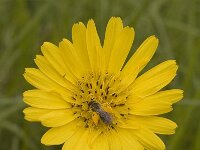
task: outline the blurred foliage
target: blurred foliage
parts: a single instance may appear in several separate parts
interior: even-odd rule
[[[88,19],[93,18],[95,21],[101,38],[103,40],[106,23],[111,16],[120,16],[126,25],[133,26],[136,32],[136,36],[135,41],[129,56],[130,57],[142,41],[150,35],[155,34],[160,40],[160,44],[157,52],[147,68],[149,68],[167,59],[176,59],[179,65],[179,69],[177,77],[167,88],[182,88],[185,92],[185,96],[184,100],[175,105],[175,111],[166,115],[179,124],[176,134],[171,136],[161,136],[167,145],[168,150],[200,150],[200,69],[199,69],[200,61],[200,0],[139,0],[46,0],[0,0],[0,94],[0,150],[32,150],[49,149],[47,150],[59,149],[55,146],[51,147],[44,147],[40,142],[40,138],[46,129],[37,123],[30,123],[24,120],[22,111],[25,106],[22,101],[22,92],[32,87],[25,81],[22,75],[25,67],[34,67],[34,61],[35,55],[40,53],[40,47],[44,41],[49,41],[57,44],[65,37],[71,39],[71,28],[74,23],[80,21],[86,23]]]

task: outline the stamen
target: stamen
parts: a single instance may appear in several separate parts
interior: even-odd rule
[[[107,130],[114,129],[120,117],[125,117],[126,113],[128,116],[129,110],[130,108],[124,106],[125,102],[128,98],[128,90],[121,84],[121,80],[119,75],[109,74],[107,71],[105,74],[101,73],[89,73],[86,75],[81,77],[81,79],[77,81],[77,85],[76,88],[73,93],[74,93],[71,98],[75,101],[72,105],[74,111],[74,115],[77,115],[77,118],[84,118],[83,122],[85,122],[85,128],[92,127],[98,127],[107,128]],[[94,102],[100,107],[97,109],[91,108],[91,103]],[[124,111],[122,112],[117,112],[119,111]],[[125,107],[125,109],[123,108],[121,107]],[[123,110],[127,110],[127,114],[126,111]]]

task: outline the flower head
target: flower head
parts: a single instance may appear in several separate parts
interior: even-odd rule
[[[158,40],[154,35],[147,38],[137,50],[126,64],[124,64],[132,44],[134,37],[134,32],[133,28],[127,27],[123,27],[122,19],[113,17],[109,21],[106,30],[104,44],[102,46],[93,20],[89,20],[86,27],[82,22],[73,25],[72,31],[72,42],[64,38],[60,43],[58,47],[45,41],[41,48],[43,55],[36,56],[35,62],[38,68],[26,68],[24,78],[37,89],[29,90],[24,92],[24,102],[31,106],[24,110],[26,120],[40,122],[45,126],[51,128],[42,137],[41,142],[46,145],[55,145],[64,144],[62,150],[78,150],[82,149],[87,150],[132,150],[155,149],[162,150],[166,148],[162,140],[155,134],[173,134],[177,126],[173,121],[157,116],[172,111],[172,104],[180,100],[183,96],[183,91],[178,89],[165,90],[159,91],[173,80],[176,74],[177,68],[175,60],[169,60],[159,64],[142,75],[138,75],[150,60],[155,52],[158,45]]]

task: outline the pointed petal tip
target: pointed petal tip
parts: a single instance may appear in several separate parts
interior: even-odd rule
[[[74,23],[72,27],[72,31],[77,29],[81,27],[84,27],[85,29],[85,24],[82,22],[76,22],[78,23]]]
[[[53,49],[52,48],[54,49],[58,47],[54,44],[50,42],[44,42],[41,46],[41,51],[43,52],[49,49]]]
[[[29,90],[25,91],[24,91],[22,95],[23,95],[24,98],[27,94],[27,93]]]
[[[182,99],[184,95],[184,91],[181,89],[177,89],[179,94],[182,96]]]
[[[41,55],[36,55],[35,59],[33,60],[41,58],[42,57],[44,56]]]
[[[41,139],[40,141],[42,144],[47,146],[50,145],[47,140],[45,134],[44,134]]]
[[[85,26],[85,24],[84,23],[79,21],[78,24],[81,25]]]
[[[178,125],[174,122],[173,121],[174,125],[174,130],[178,128]]]
[[[64,42],[71,43],[68,39],[65,38],[64,37],[60,43]]]
[[[24,68],[25,74],[29,68]]]
[[[179,94],[179,96],[177,100],[172,103],[174,103],[178,102],[182,100],[183,100],[184,95],[184,91],[181,89],[177,89],[177,94]]]
[[[26,109],[22,109],[24,110],[22,111],[24,115],[25,113],[27,108],[24,108]]]
[[[63,38],[62,41],[60,41],[58,45],[59,45],[59,48],[63,46],[65,43],[66,45],[66,41],[68,44],[68,40],[65,38]]]
[[[87,26],[95,24],[94,20],[93,19],[89,19],[87,25]]]
[[[23,109],[23,112],[24,114],[28,112],[29,111],[31,110],[29,109],[33,107],[25,107],[27,108]]]
[[[45,135],[46,134],[44,134],[41,139],[40,141],[43,145],[48,146],[55,145],[59,145],[57,144],[51,144],[48,142],[48,138],[47,140]]]
[[[121,18],[119,17],[111,17],[108,22],[107,25],[107,27],[110,26],[112,27],[113,25],[116,26],[117,25],[121,27],[122,29],[123,27],[123,22]]]
[[[179,89],[181,93],[184,93],[184,90],[180,89]]]
[[[31,69],[34,69],[32,68],[26,68],[25,67],[23,76],[25,77],[27,73],[28,74],[29,73]]]
[[[157,35],[152,35],[148,38],[150,38],[159,39],[155,36]]]
[[[121,17],[118,17],[114,16],[110,18],[109,21],[118,21],[122,22],[122,21]]]
[[[154,43],[158,45],[159,41],[159,39],[155,36],[157,35],[152,35],[150,36],[146,39],[146,40],[153,43],[154,42],[156,42]]]
[[[134,40],[135,32],[135,31],[133,27],[126,26],[126,28],[125,26],[123,30],[127,33],[127,37],[128,35],[131,36]]]
[[[177,60],[167,60],[161,63],[165,63],[169,65],[174,65],[178,67],[176,61]]]
[[[48,42],[42,42],[44,43],[40,46],[43,47],[44,47],[52,43]]]
[[[129,30],[135,32],[134,28],[129,26],[124,27],[125,30]]]

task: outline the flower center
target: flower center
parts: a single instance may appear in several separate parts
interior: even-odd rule
[[[72,104],[75,114],[78,114],[78,117],[82,118],[85,123],[86,127],[92,126],[105,127],[116,125],[120,120],[121,117],[126,117],[124,116],[128,114],[129,109],[126,105],[126,101],[128,97],[128,91],[122,83],[120,77],[120,75],[116,75],[107,73],[89,73],[77,81],[76,89],[73,95],[74,103],[75,104]]]

